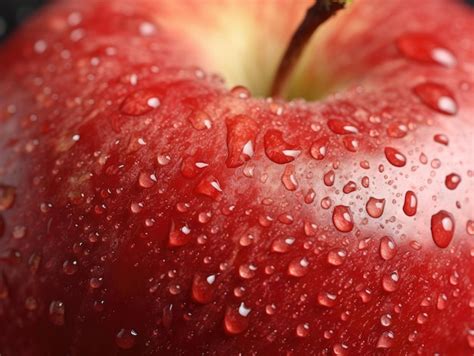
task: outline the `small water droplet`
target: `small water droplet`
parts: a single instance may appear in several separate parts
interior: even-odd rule
[[[335,266],[339,266],[343,264],[347,255],[347,252],[343,249],[333,249],[328,252],[327,260],[329,264]]]
[[[129,349],[133,348],[136,342],[137,336],[138,338],[138,333],[133,329],[122,328],[116,335],[115,340],[117,346],[122,349]]]
[[[352,136],[345,136],[343,139],[343,144],[346,149],[351,152],[357,152],[359,148],[359,141],[355,137],[351,135]]]
[[[438,296],[437,302],[436,306],[438,310],[444,310],[447,306],[447,301],[448,299],[446,295],[447,294],[441,293]]]
[[[237,116],[226,119],[227,135],[227,143],[228,155],[226,161],[226,165],[231,168],[239,167],[252,158],[254,154],[256,137],[259,127],[256,121],[244,115],[239,115]]]
[[[319,305],[330,308],[334,307],[336,303],[337,296],[334,294],[329,293],[325,292],[320,292],[317,297],[317,301]]]
[[[450,90],[445,87],[444,85],[431,82],[419,84],[413,88],[414,93],[419,97],[422,102],[432,109],[441,113],[448,115],[455,115],[458,110],[458,105],[453,95]]]
[[[389,314],[386,314],[382,315],[380,320],[381,324],[382,325],[386,327],[390,326],[392,322],[392,316]]]
[[[387,130],[387,134],[389,137],[396,138],[402,138],[406,136],[408,132],[408,126],[400,122],[392,122],[388,125]]]
[[[241,99],[246,99],[250,97],[251,95],[250,91],[245,87],[240,85],[233,87],[230,91],[231,95],[234,97]]]
[[[440,144],[447,146],[449,144],[449,140],[447,136],[443,134],[437,134],[435,135],[434,136],[434,141]]]
[[[342,232],[350,232],[353,228],[354,225],[351,211],[350,211],[349,207],[343,205],[339,205],[334,207],[332,218],[333,223],[337,230],[341,231]]]
[[[283,132],[274,129],[270,129],[265,133],[264,138],[264,144],[265,152],[268,158],[274,162],[279,164],[283,164],[288,163],[294,160],[298,157],[302,150],[296,145],[291,144],[287,142],[283,139]]]
[[[61,326],[64,325],[65,321],[65,306],[63,302],[58,300],[57,300],[50,302],[49,309],[49,319],[51,323],[57,326]]]
[[[350,181],[344,185],[343,190],[344,193],[347,194],[354,192],[357,188],[356,182]]]
[[[474,220],[468,220],[466,224],[466,231],[469,235],[474,236]]]
[[[79,269],[79,265],[77,260],[65,260],[63,264],[63,270],[66,275],[71,275],[75,274],[78,270]]]
[[[210,303],[214,299],[215,295],[215,286],[216,276],[212,274],[207,276],[204,276],[200,274],[195,274],[192,285],[192,296],[193,300],[199,303],[204,304]]]
[[[196,192],[200,194],[211,198],[215,200],[219,200],[223,191],[218,180],[213,176],[211,175],[207,175],[209,176],[204,177],[198,184],[195,190]]]
[[[157,181],[157,178],[155,174],[153,173],[145,172],[141,172],[139,175],[138,182],[139,186],[146,189],[153,187]]]
[[[394,272],[384,275],[382,279],[382,285],[383,289],[387,292],[393,292],[398,289],[399,277],[398,273],[395,270]]]
[[[170,247],[180,247],[185,245],[189,242],[191,237],[190,234],[191,230],[190,229],[187,225],[184,225],[180,227],[177,227],[174,221],[171,221],[168,243],[169,248]]]
[[[438,247],[442,248],[446,248],[450,243],[452,239],[454,234],[455,226],[454,217],[448,212],[444,210],[440,210],[438,213],[434,214],[431,218],[431,231],[433,240]]]
[[[333,345],[333,352],[335,356],[344,356],[349,355],[348,349],[349,351],[349,346],[343,343],[339,344],[340,343]]]
[[[311,187],[307,192],[304,197],[304,202],[307,204],[311,204],[313,203],[316,196],[316,194],[315,192]]]
[[[131,116],[138,116],[143,115],[159,107],[160,105],[160,101],[156,95],[155,91],[151,89],[144,89],[134,92],[130,93],[124,100],[120,107],[120,112],[126,115]]]
[[[301,324],[297,325],[296,330],[296,335],[301,338],[304,338],[308,336],[309,334],[309,324],[307,323],[303,323],[305,324]]]
[[[387,236],[383,236],[380,241],[379,252],[381,257],[386,261],[392,259],[396,254],[396,246],[395,242],[392,237]]]
[[[372,197],[371,196],[367,202],[366,207],[366,209],[367,213],[373,218],[377,218],[381,217],[384,211],[385,203],[385,199],[379,199]]]
[[[407,191],[405,195],[403,209],[404,213],[408,216],[413,216],[416,214],[417,210],[417,197],[414,192],[409,190],[410,191]]]
[[[423,313],[419,313],[417,317],[417,323],[421,325],[425,323],[428,319],[428,314],[424,312]]]
[[[244,279],[250,279],[254,277],[256,273],[257,269],[257,268],[255,265],[251,264],[243,264],[239,266],[239,268],[238,272],[240,277]]]
[[[455,173],[450,173],[452,174],[447,175],[445,179],[445,184],[448,189],[453,190],[457,188],[461,181],[461,176]]]
[[[387,159],[392,165],[398,167],[402,167],[406,165],[406,158],[404,155],[394,148],[390,147],[385,147],[384,152]]]
[[[329,170],[331,171],[326,172],[323,177],[324,184],[327,186],[331,186],[334,185],[335,179],[335,174],[333,170]]]

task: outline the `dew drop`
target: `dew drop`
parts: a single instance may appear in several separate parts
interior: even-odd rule
[[[279,164],[283,164],[288,163],[294,160],[298,157],[301,152],[300,148],[298,146],[291,144],[287,142],[283,139],[283,134],[280,130],[270,129],[265,133],[264,138],[264,146],[265,152],[268,158],[274,162]]]
[[[336,303],[337,296],[334,294],[329,293],[325,292],[320,292],[319,294],[318,292],[317,300],[318,304],[325,307],[330,308],[334,307]]]
[[[350,123],[346,121],[342,120],[334,119],[330,119],[327,124],[330,130],[337,134],[342,135],[352,134],[356,134],[359,132],[358,128],[354,126]]]
[[[377,344],[376,348],[381,349],[387,349],[392,347],[394,342],[394,337],[395,339],[394,333],[390,331],[385,331],[387,332],[382,333],[377,342]]]
[[[78,270],[79,269],[79,265],[77,260],[65,260],[63,264],[63,272],[67,275],[71,275],[75,274]]]
[[[193,112],[188,116],[188,120],[195,129],[201,131],[201,130],[210,129],[212,128],[212,122],[208,114],[202,111],[198,110]]]
[[[340,343],[333,345],[333,352],[335,356],[344,356],[349,355],[348,349],[349,351],[349,346],[343,343],[339,344]]]
[[[343,249],[333,249],[328,252],[327,260],[330,265],[335,266],[339,266],[343,264],[347,255],[347,252]]]
[[[313,158],[317,160],[321,160],[325,158],[327,153],[327,148],[328,140],[326,137],[322,137],[317,140],[312,144],[310,149],[310,153]]]
[[[384,211],[385,203],[385,199],[379,199],[372,197],[371,196],[367,202],[366,207],[366,209],[367,213],[373,218],[377,218],[381,217]]]
[[[303,323],[305,324],[301,324],[297,325],[296,330],[296,335],[301,338],[304,338],[308,336],[309,334],[309,324],[307,323]]]
[[[289,251],[290,247],[294,244],[296,238],[292,237],[288,237],[286,238],[279,238],[273,241],[272,245],[271,246],[271,251],[277,253],[285,253]]]
[[[428,319],[428,314],[424,312],[423,313],[419,313],[416,320],[418,324],[422,325],[422,324],[426,323],[426,322]]]
[[[240,334],[245,331],[248,327],[249,323],[248,316],[252,309],[249,308],[242,302],[238,308],[239,309],[227,307],[224,319],[224,328],[227,333],[231,335],[235,335]]]
[[[210,303],[214,299],[215,295],[215,286],[216,276],[212,274],[207,276],[204,276],[200,274],[195,274],[192,285],[192,296],[193,300],[199,303],[204,304]]]
[[[385,147],[384,152],[387,159],[392,165],[398,167],[402,167],[406,165],[406,158],[404,155],[394,148],[390,147]]]
[[[398,122],[393,122],[388,125],[387,130],[387,134],[389,137],[396,138],[402,138],[406,136],[408,132],[408,126],[402,123]]]
[[[380,321],[382,326],[383,326],[387,327],[391,325],[392,321],[392,316],[389,314],[384,314],[383,316],[382,314]]]
[[[196,193],[209,197],[215,200],[219,200],[221,196],[222,192],[222,189],[219,182],[214,176],[210,175],[209,175],[205,177],[200,181],[195,189]]]
[[[244,279],[250,279],[254,277],[256,273],[257,269],[257,268],[255,265],[251,264],[243,264],[239,266],[239,268],[238,272],[240,277]]]
[[[450,173],[452,174],[447,175],[445,179],[445,184],[448,189],[453,190],[457,188],[461,181],[461,176],[455,173]]]
[[[444,310],[447,306],[447,299],[448,301],[446,294],[442,293],[439,293],[437,301],[436,306],[438,310]]]
[[[403,209],[404,213],[408,216],[410,216],[410,217],[415,215],[417,211],[417,197],[414,192],[410,190],[406,192],[404,200]]]
[[[444,85],[431,82],[427,82],[418,85],[413,88],[414,93],[419,97],[422,102],[432,109],[441,113],[448,115],[455,115],[458,110],[458,105],[453,95],[450,90],[445,87]]]
[[[343,139],[343,144],[346,149],[350,152],[357,152],[359,148],[359,141],[353,136],[345,136]]]
[[[116,334],[115,341],[117,346],[122,349],[130,349],[134,347],[138,334],[134,329],[129,329],[123,328]]]
[[[354,192],[357,188],[356,182],[350,181],[345,185],[344,184],[343,191],[346,195],[347,194]]]
[[[379,251],[380,255],[383,259],[387,261],[393,258],[396,254],[396,246],[395,242],[392,237],[387,236],[385,236],[381,238],[380,242]]]
[[[354,225],[351,211],[350,211],[349,207],[343,205],[339,205],[334,207],[332,218],[333,223],[337,230],[341,231],[342,232],[350,232],[353,228]]]
[[[65,321],[65,306],[63,302],[58,300],[57,300],[50,302],[49,309],[49,319],[51,323],[57,326],[61,326],[64,325]]]
[[[399,277],[398,273],[396,271],[389,274],[384,275],[382,279],[382,285],[383,289],[387,292],[393,292],[398,289]]]
[[[316,196],[316,194],[315,192],[311,187],[307,192],[304,197],[304,202],[307,204],[311,204],[313,203]]]
[[[139,175],[138,182],[139,186],[146,189],[153,187],[157,181],[157,178],[155,174],[153,173],[141,172]]]
[[[191,232],[190,228],[186,225],[179,227],[176,226],[174,221],[171,221],[171,223],[168,242],[168,246],[171,247],[180,247],[186,245],[190,240],[190,232]]]
[[[290,276],[297,277],[303,277],[308,271],[309,261],[305,258],[297,258],[293,260],[292,260],[288,266],[288,273]]]
[[[249,90],[245,87],[243,86],[238,85],[240,86],[236,86],[231,89],[230,92],[232,96],[241,99],[245,99],[249,98],[251,94]]]
[[[466,231],[469,235],[474,236],[474,220],[468,220],[466,224]]]
[[[252,158],[254,154],[256,137],[259,127],[256,121],[244,115],[241,115],[226,119],[227,135],[227,145],[228,153],[226,161],[226,165],[231,168],[239,167]]]
[[[435,135],[434,136],[434,141],[440,144],[447,146],[449,144],[449,140],[447,136],[443,134],[437,134]]]
[[[148,89],[144,89],[131,93],[125,98],[120,107],[120,113],[130,116],[138,116],[143,115],[159,107],[160,105],[160,100],[155,96],[156,94],[154,90]]]
[[[333,186],[335,181],[335,174],[333,170],[331,170],[324,174],[323,179],[325,185],[328,186]]]
[[[454,234],[455,226],[454,217],[448,212],[444,210],[440,210],[438,213],[434,214],[431,218],[431,231],[433,240],[438,247],[442,248],[446,248],[450,243],[452,239]]]
[[[281,178],[282,183],[287,190],[291,191],[295,191],[298,187],[298,182],[295,176],[295,166],[292,164],[290,164],[286,166],[282,175]]]

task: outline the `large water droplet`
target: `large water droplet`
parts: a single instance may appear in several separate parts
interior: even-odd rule
[[[385,147],[384,152],[387,159],[392,165],[398,167],[402,167],[406,165],[406,158],[404,155],[394,148],[390,147]]]
[[[248,316],[252,309],[249,308],[242,302],[238,308],[234,308],[228,307],[225,314],[224,321],[224,328],[227,333],[231,335],[236,335],[241,333],[245,331],[248,327],[249,323]]]
[[[448,189],[453,190],[457,188],[461,181],[461,176],[455,173],[450,173],[452,174],[447,175],[445,179],[445,184]]]
[[[270,129],[265,133],[264,138],[264,144],[265,152],[268,158],[274,162],[279,164],[283,164],[288,163],[294,160],[301,153],[301,149],[296,145],[291,144],[287,142],[283,139],[283,134],[280,130]]]
[[[204,304],[210,303],[214,299],[215,293],[215,286],[216,276],[212,274],[207,276],[204,276],[200,274],[195,274],[192,285],[192,299],[199,303]]]
[[[121,113],[131,116],[138,116],[143,115],[159,107],[160,105],[160,101],[156,95],[155,91],[151,89],[144,89],[129,94],[124,100],[121,105],[120,108]]]
[[[312,145],[310,149],[310,153],[313,158],[317,160],[321,160],[324,159],[327,153],[327,148],[328,140],[326,137],[322,137],[315,141]]]
[[[333,223],[337,230],[341,231],[342,232],[350,232],[353,228],[354,225],[351,211],[350,211],[349,207],[341,205],[339,205],[334,207],[332,219]]]
[[[49,319],[51,323],[57,326],[61,326],[64,325],[65,321],[65,306],[63,302],[58,300],[57,300],[50,302],[49,309]]]
[[[298,187],[298,182],[295,175],[295,166],[292,164],[288,164],[285,168],[281,178],[282,183],[287,190],[291,191],[295,191]]]
[[[431,82],[419,84],[413,88],[414,93],[419,97],[422,102],[432,109],[441,113],[448,115],[455,115],[458,110],[458,105],[451,91],[444,86],[444,85]]]
[[[395,270],[394,272],[384,275],[382,279],[382,285],[383,289],[387,292],[393,292],[398,289],[399,277],[398,273]]]
[[[343,135],[350,134],[357,134],[359,131],[357,127],[346,121],[337,119],[330,119],[327,124],[330,130],[337,134]]]
[[[136,342],[137,336],[138,338],[138,333],[133,329],[122,328],[116,335],[115,340],[117,346],[122,349],[129,349],[133,348]]]
[[[238,167],[242,165],[253,157],[255,149],[255,142],[258,129],[258,125],[256,121],[245,115],[239,115],[237,116],[226,119],[227,133],[227,145],[228,153],[226,163],[227,166],[233,168]]]
[[[4,211],[11,208],[13,205],[15,201],[16,194],[16,190],[14,187],[6,185],[0,184],[0,212]]]
[[[367,213],[373,218],[378,218],[383,215],[385,204],[385,199],[379,199],[372,197],[371,196],[367,202],[366,207],[366,209]]]
[[[450,243],[452,239],[454,234],[455,226],[454,217],[447,211],[442,210],[435,214],[431,218],[431,231],[433,240],[438,247],[442,248],[446,248]]]
[[[220,199],[222,193],[222,189],[219,182],[214,176],[210,175],[209,175],[205,177],[204,177],[198,184],[195,190],[197,194],[198,193],[211,198],[215,200],[219,200],[219,197]]]
[[[417,210],[417,197],[414,192],[409,190],[410,191],[407,191],[405,195],[403,209],[404,213],[408,216],[413,216],[416,214]]]
[[[416,61],[441,65],[449,68],[453,67],[458,63],[453,53],[442,44],[429,33],[408,33],[401,36],[397,39],[397,46],[401,53],[408,58]]]
[[[385,260],[389,260],[393,258],[396,254],[396,246],[395,242],[392,237],[387,236],[383,236],[380,241],[379,252],[381,257]]]

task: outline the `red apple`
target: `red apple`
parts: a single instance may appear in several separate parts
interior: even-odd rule
[[[311,1],[247,1],[67,0],[55,2],[23,27],[2,47],[0,57],[0,302],[0,354],[11,355],[208,354],[322,354],[465,355],[474,353],[474,205],[473,200],[474,10],[457,1],[355,1],[319,28],[281,94],[290,101],[266,98],[283,51]]]

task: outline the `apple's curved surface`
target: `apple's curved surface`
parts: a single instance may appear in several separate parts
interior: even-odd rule
[[[244,1],[184,2],[133,0],[107,1],[58,1],[25,26],[0,51],[0,350],[1,355],[202,354],[470,354],[474,348],[474,217],[473,188],[474,42],[474,12],[455,1],[404,2],[356,1],[318,32],[296,72],[287,94],[312,98],[330,90],[334,93],[317,102],[253,99],[242,86],[230,90],[215,73],[224,75],[231,83],[244,83],[257,93],[265,92],[284,46],[309,2],[269,1],[259,5]]]

